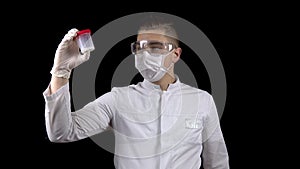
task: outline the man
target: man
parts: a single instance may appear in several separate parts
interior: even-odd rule
[[[123,87],[115,87],[110,91],[78,110],[71,112],[71,107],[68,81],[72,69],[89,59],[90,53],[80,53],[74,38],[78,29],[71,29],[62,40],[56,51],[53,67],[51,71],[52,77],[49,87],[43,93],[46,104],[45,110],[46,128],[49,139],[53,142],[67,142],[79,140],[102,132],[112,127],[115,134],[115,153],[114,164],[117,169],[165,169],[169,168],[176,169],[199,169],[202,161],[204,169],[229,169],[229,163],[227,150],[220,127],[219,120],[215,104],[211,95],[207,92],[182,83],[174,72],[174,65],[180,58],[182,50],[179,46],[177,34],[171,23],[158,22],[154,21],[141,26],[138,32],[137,41],[130,45],[135,58],[135,66],[140,73],[144,77],[144,81],[136,84]]]

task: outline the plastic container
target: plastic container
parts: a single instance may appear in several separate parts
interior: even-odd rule
[[[93,51],[95,48],[92,40],[91,33],[90,29],[83,29],[85,30],[78,31],[77,34],[76,40],[82,54],[83,53],[84,53],[88,51]]]

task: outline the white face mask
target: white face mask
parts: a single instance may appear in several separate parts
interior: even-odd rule
[[[174,63],[172,62],[169,67],[165,67],[164,65],[164,62],[165,58],[172,52],[170,52],[166,54],[158,54],[152,55],[147,51],[142,51],[144,52],[135,55],[135,66],[140,73],[144,78],[145,79],[151,82],[154,82],[160,80],[169,70],[173,65]]]

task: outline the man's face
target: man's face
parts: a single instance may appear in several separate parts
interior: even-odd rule
[[[148,41],[156,41],[166,43],[170,43],[169,39],[165,36],[160,34],[148,33],[142,33],[144,34],[139,34],[137,37],[137,41],[147,40]],[[167,67],[172,63],[172,60],[174,63],[174,52],[170,53],[165,59],[164,62],[164,66]]]

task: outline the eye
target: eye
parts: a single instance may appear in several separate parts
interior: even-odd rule
[[[173,50],[176,47],[171,43],[162,42],[158,41],[154,41],[142,40],[141,41],[137,41],[131,44],[131,50],[133,54],[139,53],[140,52],[144,50],[147,50],[152,53],[164,54],[169,52]]]
[[[153,49],[165,49],[164,44],[160,42],[150,42],[150,44],[149,42],[147,47]]]

